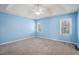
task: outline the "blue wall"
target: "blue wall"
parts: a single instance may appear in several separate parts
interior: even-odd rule
[[[41,23],[44,27],[44,31],[43,32],[39,32],[38,31],[37,36],[40,37],[48,38],[52,40],[64,41],[68,42],[77,43],[77,12],[72,13],[58,16],[53,16],[45,18],[43,18],[37,21],[37,23]],[[60,20],[63,18],[61,17],[66,18],[72,18],[72,34],[67,36],[64,36],[60,34]]]
[[[15,40],[22,38],[26,38],[30,36],[41,37],[48,38],[52,40],[63,41],[65,41],[75,43],[79,43],[79,13],[76,12],[68,14],[57,16],[53,16],[40,19],[35,21],[31,19],[23,17],[13,15],[1,12],[0,13],[0,44],[3,43]],[[70,18],[68,17],[72,18],[72,34],[68,36],[64,36],[60,34],[60,20],[63,18],[61,17],[66,18]],[[41,23],[44,27],[44,31],[42,32],[38,32],[40,33],[36,32],[36,27],[37,23]],[[77,30],[78,32],[78,39],[77,36]],[[78,18],[78,22],[77,20]]]
[[[79,46],[79,11],[78,14],[78,18],[77,16],[78,20],[77,22],[78,26],[77,24],[78,31],[77,29],[78,35],[78,48]]]
[[[0,44],[3,43],[10,41],[11,41],[22,38],[26,38],[30,36],[34,36],[35,32],[35,21],[32,20],[27,18],[22,17],[9,14],[0,12]]]

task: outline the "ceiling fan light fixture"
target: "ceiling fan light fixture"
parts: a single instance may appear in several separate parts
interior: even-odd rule
[[[35,8],[33,9],[33,13],[37,16],[39,16],[45,13],[44,10],[45,12],[45,8],[40,6],[41,5],[39,5],[35,6]]]

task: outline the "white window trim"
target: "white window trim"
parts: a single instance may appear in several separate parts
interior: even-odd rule
[[[37,32],[42,32],[43,32],[43,28],[42,27],[42,31],[39,31],[38,29],[38,25],[43,25],[39,23],[37,23]]]
[[[60,34],[65,36],[73,34],[72,33],[72,18],[62,18],[62,20],[60,20]],[[64,21],[65,20],[69,22],[70,22],[70,32],[68,33],[62,33],[62,29],[61,24],[62,26],[62,21]]]

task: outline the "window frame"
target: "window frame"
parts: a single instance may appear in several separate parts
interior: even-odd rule
[[[62,18],[60,21],[60,34],[62,35],[66,35],[64,36],[68,35],[71,35],[72,33],[72,18]],[[70,29],[69,27],[69,33],[63,33],[62,30],[62,22],[64,22],[65,21],[69,22],[70,26],[69,24]],[[64,26],[64,25],[63,24],[63,26]]]

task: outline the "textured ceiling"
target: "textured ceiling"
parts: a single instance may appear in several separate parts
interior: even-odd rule
[[[30,18],[37,19],[50,16],[60,15],[68,13],[74,12],[79,10],[79,5],[77,4],[11,4],[7,5],[3,4],[5,5],[0,5],[0,9],[1,11],[13,14],[26,17]],[[42,8],[44,8],[44,12],[43,10],[44,13],[40,15],[38,15],[34,14],[33,10],[37,7],[39,7],[40,6]],[[37,11],[40,9],[36,9]]]
[[[5,11],[8,6],[7,4],[0,4],[0,12],[3,11]]]

